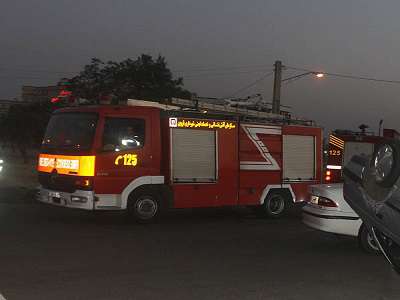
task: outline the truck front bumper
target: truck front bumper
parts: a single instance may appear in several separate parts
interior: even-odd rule
[[[37,197],[38,201],[48,204],[64,207],[72,208],[76,208],[88,210],[94,210],[94,205],[95,199],[94,192],[92,191],[76,190],[75,192],[71,193],[50,190],[42,187],[39,187],[39,189]]]

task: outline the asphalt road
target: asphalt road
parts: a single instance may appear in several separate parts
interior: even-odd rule
[[[281,220],[263,220],[255,218],[245,210],[202,210],[173,212],[156,224],[143,226],[129,223],[124,217],[117,213],[97,214],[46,206],[35,202],[27,189],[3,188],[0,192],[0,294],[7,299],[217,299],[400,299],[400,278],[393,273],[382,257],[367,255],[360,251],[354,238],[341,238],[306,228],[296,214]]]

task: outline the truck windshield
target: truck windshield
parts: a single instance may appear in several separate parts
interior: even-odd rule
[[[88,150],[92,147],[98,116],[96,113],[56,113],[51,118],[47,127],[42,144],[42,149],[47,150],[55,149],[66,150],[74,150],[78,151],[83,150]]]

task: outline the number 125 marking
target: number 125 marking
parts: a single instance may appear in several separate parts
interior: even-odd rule
[[[115,160],[115,165],[120,165],[120,161],[123,160],[123,165],[128,166],[136,166],[138,162],[137,154],[125,154],[123,155],[119,155]]]

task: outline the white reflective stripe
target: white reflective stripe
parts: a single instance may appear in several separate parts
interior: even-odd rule
[[[327,165],[327,169],[341,170],[342,168],[342,166],[338,165]]]
[[[249,162],[251,163],[240,162],[240,169],[243,170],[278,170],[275,165],[270,165],[266,163],[259,163]]]
[[[144,185],[157,184],[164,184],[164,176],[143,176],[135,179],[131,181],[129,185],[124,189],[121,195],[121,207],[122,209],[126,209],[127,205],[127,201],[130,193],[135,189],[140,186]]]
[[[265,160],[264,162],[252,161],[240,161],[240,169],[245,170],[280,170],[280,166],[270,153],[267,147],[259,137],[258,134],[281,135],[281,128],[276,126],[253,126],[246,124],[240,124],[243,130],[247,136],[253,143],[256,147],[261,155]]]
[[[106,209],[107,207],[115,209],[118,208],[122,209],[121,208],[121,194],[97,194],[95,195],[98,199],[97,203],[96,201],[95,204],[95,209]]]

